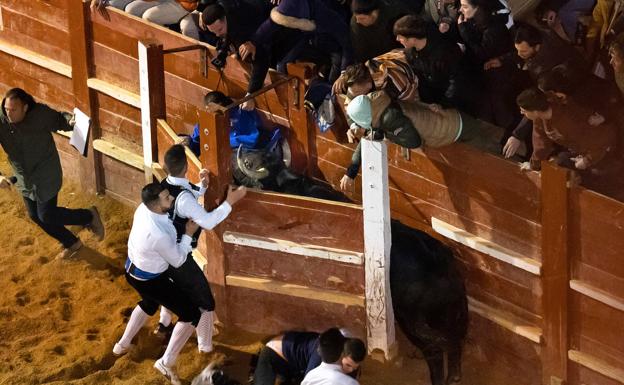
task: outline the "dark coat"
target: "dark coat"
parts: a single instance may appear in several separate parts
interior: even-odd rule
[[[62,170],[58,153],[51,133],[58,130],[67,131],[72,130],[65,115],[43,104],[37,103],[29,109],[21,122],[14,124],[9,122],[4,109],[5,101],[3,99],[0,114],[0,143],[7,154],[14,174],[17,178],[17,187],[24,197],[41,202],[47,201],[57,195],[62,185]]]
[[[364,62],[401,46],[396,40],[393,31],[394,22],[399,18],[407,14],[408,10],[401,3],[381,1],[378,18],[373,25],[366,27],[361,25],[356,22],[355,15],[351,18],[350,26],[352,43],[354,52],[354,58],[356,62]]]

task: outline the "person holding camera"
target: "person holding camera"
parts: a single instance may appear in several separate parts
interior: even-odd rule
[[[62,113],[35,101],[33,97],[21,88],[13,88],[8,91],[2,101],[0,113],[0,144],[7,154],[15,176],[15,185],[22,195],[30,218],[49,235],[59,241],[64,249],[60,256],[64,258],[74,255],[82,246],[82,242],[64,226],[69,225],[81,225],[93,231],[100,242],[104,237],[104,228],[97,210],[94,206],[88,209],[70,209],[58,206],[57,199],[62,183],[62,170],[58,152],[51,132],[61,130],[66,131],[73,130],[73,116],[67,112]],[[0,188],[10,188],[9,178],[0,175]]]
[[[242,60],[251,63],[252,69],[247,91],[248,95],[262,88],[269,66],[269,55],[264,46],[253,41],[253,36],[258,28],[269,16],[269,3],[259,0],[240,0],[242,1],[227,4],[221,1],[208,5],[202,12],[200,19],[200,28],[208,30],[217,37],[217,56],[212,60],[212,64],[220,70],[226,65],[227,56],[234,53]],[[241,106],[244,110],[250,110],[256,107],[252,99]]]

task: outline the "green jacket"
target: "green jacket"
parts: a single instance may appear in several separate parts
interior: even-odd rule
[[[403,147],[411,149],[420,147],[422,144],[422,139],[412,122],[404,113],[401,108],[396,102],[392,102],[383,92],[377,92],[378,97],[371,97],[372,101],[373,127],[373,139],[378,140],[385,138],[394,143]],[[346,175],[353,179],[357,176],[361,163],[361,140],[352,156],[351,163],[346,172]]]
[[[41,202],[45,202],[58,194],[62,184],[62,170],[58,153],[51,132],[59,130],[67,131],[74,129],[69,124],[68,120],[62,113],[52,109],[46,105],[38,103],[28,110],[23,120],[16,124],[9,123],[4,108],[5,102],[3,99],[0,111],[0,144],[7,154],[17,180],[16,185],[24,197]]]

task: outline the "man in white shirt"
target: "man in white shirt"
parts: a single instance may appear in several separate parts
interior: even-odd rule
[[[135,212],[133,223],[128,242],[128,259],[126,263],[126,280],[141,295],[141,300],[132,313],[123,335],[113,348],[113,353],[117,355],[125,354],[129,349],[133,338],[143,326],[149,317],[157,311],[159,305],[165,306],[179,317],[164,354],[153,366],[172,381],[174,385],[181,384],[174,367],[177,358],[185,343],[193,333],[200,319],[201,314],[200,310],[185,290],[177,283],[171,280],[168,271],[181,266],[187,261],[187,257],[191,250],[192,236],[200,227],[192,221],[187,221],[183,234],[177,242],[176,230],[167,213],[175,200],[160,183],[151,183],[142,188],[142,202]],[[230,187],[226,201],[228,205],[237,200]]]
[[[209,213],[198,201],[199,197],[203,196],[208,186],[208,170],[202,169],[199,174],[201,181],[200,186],[190,183],[186,176],[188,164],[184,146],[180,145],[174,145],[166,151],[164,158],[165,166],[169,173],[168,177],[160,183],[176,198],[168,214],[176,229],[179,241],[184,232],[186,222],[192,220],[201,227],[193,236],[191,246],[196,248],[201,229],[211,230],[226,218],[231,211],[233,204],[244,197],[246,191],[244,187],[233,191],[231,198]],[[202,353],[208,353],[212,351],[212,338],[215,303],[207,280],[201,269],[189,254],[186,262],[180,267],[169,270],[170,277],[183,288],[201,310],[202,314],[196,329],[198,341],[198,350]],[[161,311],[158,330],[168,326],[171,321],[171,314],[165,307]]]
[[[302,385],[359,385],[358,381],[343,372],[342,365],[342,360],[344,352],[344,346],[347,341],[338,328],[331,328],[324,332],[319,337],[319,353],[323,362],[318,367],[308,372],[301,384]]]

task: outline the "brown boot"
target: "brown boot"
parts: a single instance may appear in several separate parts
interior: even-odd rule
[[[72,257],[81,249],[83,245],[81,241],[78,239],[77,241],[68,248],[63,249],[63,250],[59,255],[57,258],[62,259],[68,259]]]
[[[105,229],[98,211],[96,207],[92,206],[89,210],[92,214],[92,219],[90,223],[86,227],[95,234],[98,241],[103,241],[105,234]]]

